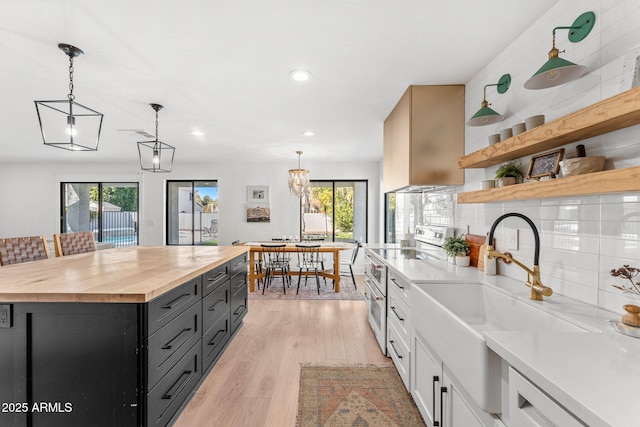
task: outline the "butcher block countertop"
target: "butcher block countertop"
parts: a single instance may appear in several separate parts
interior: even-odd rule
[[[242,246],[139,246],[109,249],[88,253],[0,267],[0,302],[75,302],[98,303],[145,303],[187,281],[247,252],[250,248]]]

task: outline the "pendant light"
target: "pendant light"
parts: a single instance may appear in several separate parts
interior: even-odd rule
[[[158,140],[158,113],[164,106],[153,103],[149,105],[155,110],[155,140],[151,141],[143,141],[137,142],[139,154],[141,169],[147,171],[157,173],[166,173],[171,172],[173,164],[175,147]]]
[[[305,169],[301,169],[300,164],[300,157],[303,151],[295,151],[298,155],[298,168],[289,170],[289,177],[288,181],[289,187],[291,194],[301,199],[306,196],[309,192],[309,170]]]
[[[45,145],[73,151],[97,151],[101,130],[103,115],[95,110],[75,102],[74,87],[74,59],[84,53],[80,48],[67,44],[58,44],[58,48],[62,50],[69,58],[69,93],[66,100],[34,101],[36,108],[42,137]]]
[[[489,84],[484,86],[484,91],[483,100],[481,104],[481,109],[472,116],[466,123],[469,126],[484,126],[502,121],[505,117],[489,107],[489,104],[486,99],[486,88],[490,86],[497,86],[497,90],[499,94],[504,94],[509,89],[511,82],[511,78],[510,74],[504,74],[496,84]]]
[[[549,60],[529,79],[525,82],[524,87],[528,89],[541,89],[553,87],[572,81],[579,78],[586,73],[587,67],[575,64],[559,57],[560,51],[555,47],[556,34],[556,30],[561,29],[570,29],[568,37],[569,41],[576,43],[582,41],[589,34],[593,27],[595,22],[595,14],[592,12],[585,12],[576,19],[570,27],[564,26],[554,28],[552,35],[552,49],[548,52]]]

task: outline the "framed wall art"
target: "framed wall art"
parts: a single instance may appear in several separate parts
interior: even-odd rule
[[[269,186],[247,186],[247,203],[269,203]]]
[[[562,160],[565,150],[564,148],[537,155],[532,157],[529,166],[526,178],[531,179],[538,180],[543,177],[555,178],[559,171],[560,165],[560,161]]]

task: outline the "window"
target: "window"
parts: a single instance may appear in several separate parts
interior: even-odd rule
[[[89,231],[93,232],[97,242],[105,242],[112,243],[117,247],[138,245],[138,208],[139,198],[138,183],[61,183],[61,232],[66,233],[70,232]]]
[[[367,220],[368,182],[364,180],[357,180],[353,181],[311,181],[309,198],[303,199],[301,221],[301,236],[306,239],[320,238],[334,241],[347,240],[361,240],[366,241],[367,233]]]
[[[169,181],[167,189],[167,245],[218,245],[218,194],[217,181]]]

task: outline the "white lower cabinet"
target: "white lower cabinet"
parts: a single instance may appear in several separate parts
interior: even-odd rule
[[[447,371],[446,365],[437,356],[421,336],[412,327],[411,340],[411,394],[428,427],[505,427],[500,419],[483,411],[467,397],[464,389],[453,380]]]
[[[387,300],[388,307],[387,314],[387,350],[395,365],[404,384],[409,392],[411,388],[410,381],[410,363],[411,359],[410,344],[410,331],[411,317],[410,294],[411,284],[402,278],[392,270],[388,269],[388,276],[390,280],[388,285]]]
[[[514,369],[509,367],[509,399],[510,425],[516,427],[583,427],[587,425],[583,423],[572,414]]]

